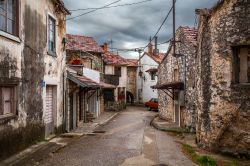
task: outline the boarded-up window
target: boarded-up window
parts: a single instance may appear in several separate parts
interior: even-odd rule
[[[4,117],[7,116],[15,115],[15,89],[14,87],[10,87],[6,86],[7,87],[1,86],[0,87],[0,118],[4,116]]]

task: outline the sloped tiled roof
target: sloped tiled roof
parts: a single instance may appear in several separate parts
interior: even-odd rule
[[[97,43],[94,39],[93,37],[88,37],[84,36],[76,35],[67,34],[67,40],[66,49],[69,50],[74,50],[86,52],[93,52],[102,53],[103,51],[102,49]]]
[[[121,57],[120,55],[114,54],[110,52],[105,52],[103,55],[103,59],[106,64],[112,65],[123,66],[128,65],[128,63],[126,59]]]
[[[115,89],[116,87],[117,86],[113,85],[103,82],[100,82],[100,86],[104,89]]]
[[[96,88],[100,88],[101,86],[97,83],[91,79],[87,77],[78,75],[77,74],[69,73],[67,76],[67,78],[79,85],[83,87]]]
[[[183,34],[187,41],[191,43],[193,46],[197,46],[197,40],[198,30],[194,28],[186,27],[180,27]]]
[[[147,55],[151,58],[157,63],[160,64],[162,61],[165,55],[164,53],[159,53],[155,55],[152,55],[146,52],[145,52],[143,56],[146,55]]]
[[[128,64],[128,66],[134,67],[138,66],[138,64],[139,60],[135,59],[126,59]]]

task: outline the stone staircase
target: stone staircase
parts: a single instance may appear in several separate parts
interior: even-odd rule
[[[94,118],[95,120],[94,114],[90,112],[86,112],[86,118],[87,122],[93,122]]]

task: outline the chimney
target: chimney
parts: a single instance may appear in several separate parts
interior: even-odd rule
[[[156,35],[155,40],[155,44],[154,55],[158,55],[159,54],[158,43],[158,37]]]
[[[153,55],[153,47],[151,41],[151,36],[149,41],[148,48],[148,53],[149,55]]]
[[[108,45],[109,44],[105,43],[101,46],[104,51],[104,53],[108,52],[108,48],[109,50]]]

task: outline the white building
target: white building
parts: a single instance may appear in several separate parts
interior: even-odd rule
[[[152,89],[151,86],[153,86],[157,84],[157,79],[158,81],[157,75],[158,67],[162,60],[164,56],[164,54],[160,53],[157,47],[153,50],[153,46],[150,41],[148,48],[148,52],[144,52],[144,54],[140,57],[139,62],[139,67],[137,71],[137,102],[138,100],[141,104],[142,103],[146,102],[152,98],[158,98],[158,95],[157,90]],[[156,44],[157,46],[157,41]]]

